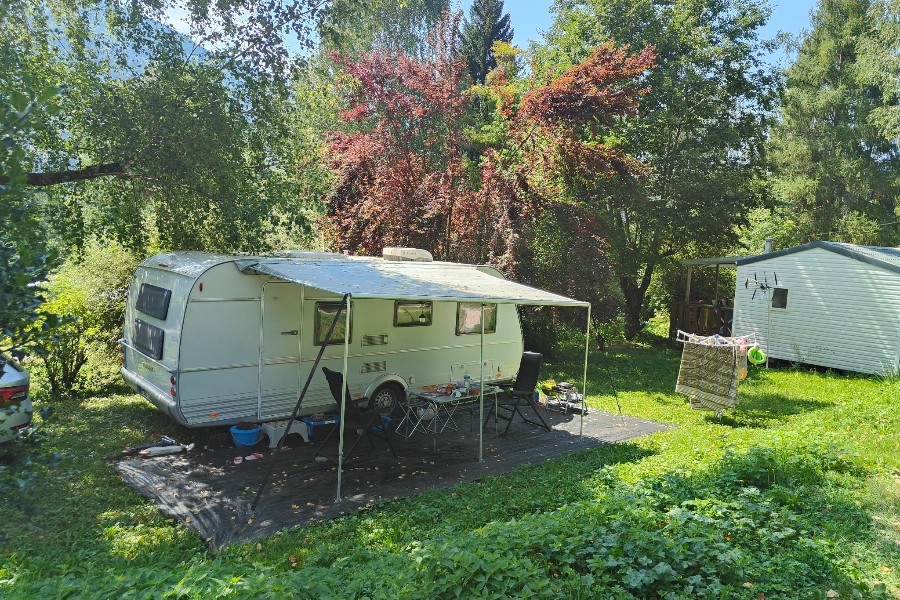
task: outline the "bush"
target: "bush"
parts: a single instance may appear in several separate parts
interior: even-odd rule
[[[42,310],[68,319],[56,332],[54,339],[42,342],[36,348],[42,371],[53,394],[65,394],[82,386],[82,367],[93,360],[107,364],[114,363],[117,341],[121,338],[124,309],[131,277],[139,261],[136,255],[118,245],[92,241],[81,254],[71,256],[56,273],[51,276],[48,288],[48,298]]]

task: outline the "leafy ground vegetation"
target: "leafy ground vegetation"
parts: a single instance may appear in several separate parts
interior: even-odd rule
[[[509,474],[380,505],[348,517],[291,530],[257,542],[210,552],[190,529],[162,515],[122,483],[103,459],[155,432],[188,435],[138,397],[117,390],[56,404],[58,413],[45,427],[40,453],[58,452],[74,457],[53,468],[54,459],[31,482],[15,479],[20,458],[5,456],[2,473],[0,595],[9,598],[507,598],[900,598],[900,442],[899,381],[793,370],[754,371],[740,386],[744,404],[721,419],[689,410],[684,399],[673,393],[678,351],[632,347],[591,354],[589,391],[593,407],[616,410],[603,366],[607,363],[619,387],[623,413],[678,424],[675,430],[518,469]],[[575,353],[550,365],[547,374],[566,379],[579,370]]]

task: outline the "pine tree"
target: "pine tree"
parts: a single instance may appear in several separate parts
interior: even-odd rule
[[[511,42],[515,31],[511,26],[509,13],[503,14],[504,4],[503,0],[474,0],[463,28],[462,35],[461,50],[467,61],[469,72],[474,82],[483,83],[488,72],[495,68],[496,64],[492,49],[492,45],[497,41]]]
[[[806,242],[821,239],[890,245],[900,242],[897,227],[888,225],[896,221],[897,199],[900,194],[900,153],[895,130],[886,132],[880,119],[886,109],[897,104],[897,92],[873,75],[872,64],[881,55],[895,55],[896,46],[890,48],[890,37],[882,36],[880,29],[896,19],[878,19],[869,0],[822,0],[812,16],[812,29],[802,37],[796,60],[788,70],[779,123],[773,128],[770,152],[774,167],[774,189],[778,198],[786,204],[798,224],[797,241]]]

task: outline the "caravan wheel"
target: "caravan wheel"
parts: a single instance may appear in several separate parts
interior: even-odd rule
[[[380,408],[382,413],[388,415],[394,412],[400,404],[401,395],[403,392],[402,388],[396,383],[388,383],[377,388],[370,399],[370,403],[375,406]]]

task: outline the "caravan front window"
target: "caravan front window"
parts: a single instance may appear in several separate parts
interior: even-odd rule
[[[456,334],[460,335],[481,333],[481,303],[458,303],[458,308]],[[496,332],[497,304],[484,304],[484,311],[485,319],[487,324],[484,331],[485,334]]]
[[[321,346],[325,344],[325,338],[338,310],[342,307],[342,303],[317,302],[315,306],[315,316],[314,331],[315,345]],[[346,330],[347,315],[347,311],[343,309],[339,320],[335,327],[328,344],[329,345],[343,344]],[[352,329],[351,331],[350,340],[352,344]],[[353,303],[351,303],[351,311],[353,308]]]
[[[160,287],[145,283],[141,283],[135,305],[135,309],[149,316],[162,320],[166,320],[171,297],[171,291]]]
[[[132,343],[136,349],[145,355],[156,360],[161,360],[163,353],[164,330],[148,323],[140,319],[135,319],[134,324]]]

